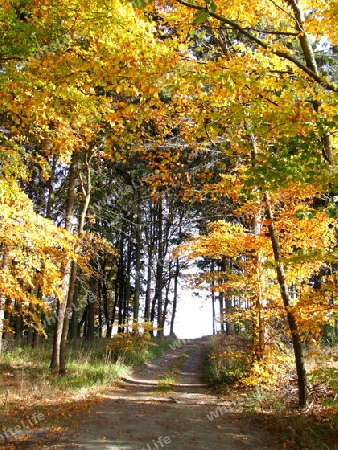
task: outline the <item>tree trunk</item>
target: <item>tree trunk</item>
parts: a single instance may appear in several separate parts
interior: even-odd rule
[[[20,303],[16,302],[15,307],[15,309],[17,313],[15,316],[15,340],[18,342],[20,342],[23,336],[23,321]]]
[[[144,321],[149,321],[151,312],[151,301],[152,285],[153,253],[154,241],[153,243],[154,236],[153,227],[154,229],[153,220],[153,207],[152,200],[150,200],[149,213],[149,223],[150,223],[148,235],[146,235],[147,243],[147,259],[148,257],[147,264],[147,285],[145,298],[144,317]],[[147,228],[144,230],[147,231]]]
[[[33,329],[30,325],[27,330],[27,342],[26,342],[29,347],[33,347],[33,337],[34,327]]]
[[[306,65],[314,74],[319,75],[316,58],[314,51],[312,47],[310,38],[308,34],[303,28],[303,24],[305,21],[305,15],[300,4],[299,0],[290,0],[290,4],[292,8],[295,19],[296,26],[295,26],[298,33],[298,37],[299,43],[302,49],[303,54]],[[334,155],[329,131],[322,136],[323,149],[322,153],[324,158],[330,165],[334,165]],[[317,112],[320,106],[320,104],[317,100],[313,100],[313,109]]]
[[[108,297],[108,290],[107,281],[105,278],[106,274],[104,274],[104,278],[102,281],[101,289],[102,293],[103,310],[104,318],[106,326],[106,335],[105,337],[109,339],[111,338],[112,330],[112,326],[111,319],[109,314]],[[102,269],[105,270],[105,268]]]
[[[130,226],[129,237],[128,235],[127,256],[126,254],[127,260],[126,275],[124,278],[124,285],[125,283],[123,302],[123,323],[126,324],[128,323],[130,306],[131,306],[131,276],[132,258],[133,260],[132,252],[133,248],[132,237],[132,226]]]
[[[213,335],[217,334],[216,333],[216,329],[215,324],[216,319],[215,302],[216,300],[214,291],[212,291],[212,323]]]
[[[54,188],[54,182],[57,163],[57,155],[53,155],[52,162],[51,171],[50,176],[47,182],[47,195],[46,210],[45,214],[47,218],[51,219],[52,217],[53,196]]]
[[[66,306],[63,318],[63,325],[61,334],[60,349],[60,364],[59,371],[60,375],[65,374],[66,370],[65,354],[66,350],[66,344],[69,328],[69,323],[73,308],[73,302],[78,265],[75,261],[72,261],[71,268]],[[81,173],[79,174],[82,198],[82,204],[79,216],[79,220],[77,233],[79,240],[83,236],[86,217],[91,197],[91,183],[90,160],[88,152],[85,155],[85,160],[83,164],[85,170],[86,180],[84,181]],[[81,243],[75,248],[75,253],[79,253],[81,248]]]
[[[1,296],[0,299],[0,356],[2,352],[3,342],[3,330],[5,315],[5,311],[4,309],[5,305],[5,301]]]
[[[80,287],[80,282],[77,277],[75,284],[75,285],[73,297],[72,314],[70,328],[70,339],[78,339],[79,337],[78,331],[79,315],[79,307],[80,309],[79,303]]]
[[[56,320],[53,339],[53,349],[51,363],[50,367],[53,373],[59,373],[61,364],[60,358],[62,334],[66,309],[72,267],[71,260],[65,262],[63,269],[63,302],[57,299]],[[73,153],[72,159],[69,170],[68,192],[67,196],[65,216],[65,228],[68,232],[72,231],[74,212],[76,181],[76,168],[78,157],[77,153]]]
[[[218,297],[219,307],[220,321],[221,331],[222,333],[225,332],[226,328],[224,322],[223,315],[224,317],[224,303],[223,294],[220,292],[219,291]]]
[[[118,333],[122,333],[124,331],[123,322],[123,309],[124,301],[123,303],[124,295],[124,243],[123,238],[121,235],[119,245],[119,255],[120,253],[118,269],[115,282],[115,291],[116,303],[118,307]]]
[[[263,277],[262,275],[264,270],[263,265],[262,258],[260,253],[260,249],[257,249],[257,253],[255,259],[256,272],[258,291],[256,294],[255,309],[255,317],[253,321],[253,352],[254,358],[259,360],[263,357],[265,345],[265,325],[263,313],[264,292]],[[255,214],[253,221],[253,232],[255,236],[259,236],[261,232],[262,228],[262,219],[261,215]]]
[[[211,283],[211,291],[212,311],[212,317],[213,323],[212,321],[213,335],[217,334],[216,333],[216,306],[215,308],[216,298],[215,291],[214,289],[215,283],[213,280]],[[215,261],[213,258],[211,261],[211,273],[214,273],[215,271]]]
[[[163,311],[163,320],[162,318],[163,323],[163,327],[165,326],[166,322],[169,312],[170,297],[170,293],[171,279],[172,281],[171,274],[171,260],[169,263],[168,275],[168,279],[166,285],[165,293],[165,297]]]
[[[233,309],[233,302],[231,297],[227,297],[226,299],[225,297],[225,310],[226,314],[231,316],[231,313]],[[226,334],[229,335],[234,335],[235,333],[235,325],[233,321],[234,320],[227,320],[226,323]],[[222,257],[221,266],[221,270],[223,274],[223,281],[227,280],[226,279],[226,275],[225,274],[227,267],[229,264],[226,257],[224,256]],[[222,292],[221,297],[222,295],[222,300],[224,299],[224,295]],[[223,300],[222,302],[222,308],[223,306]]]
[[[86,326],[87,320],[89,306],[87,301],[87,303],[85,309],[83,313],[80,321],[78,324],[78,336],[80,337],[85,337],[87,332],[86,330]],[[81,330],[83,324],[84,326],[84,331],[81,336]]]
[[[253,351],[253,361],[261,359],[263,356],[265,344],[265,325],[262,311],[263,301],[263,282],[261,274],[263,273],[263,266],[259,249],[257,249],[256,259],[255,263],[258,289],[254,303],[255,306],[254,317],[252,321]],[[261,212],[257,213],[255,211],[252,221],[252,233],[256,236],[260,236],[262,229],[262,216]],[[252,149],[251,152],[251,162],[253,168],[256,164],[257,150],[256,137],[251,132],[250,137]],[[257,191],[261,192],[261,189],[255,187]]]
[[[267,217],[270,223],[268,227],[274,256],[276,273],[284,306],[287,316],[289,328],[291,333],[295,358],[298,381],[298,386],[299,406],[303,409],[307,403],[307,380],[304,355],[302,343],[295,316],[293,314],[290,310],[291,303],[291,299],[286,281],[284,267],[282,259],[278,236],[275,228],[273,215],[269,200],[268,194],[265,194]]]
[[[163,207],[161,199],[158,205],[157,240],[157,246],[158,244],[157,253],[156,276],[155,296],[157,303],[157,326],[159,329],[157,333],[158,338],[163,336],[163,329],[164,325],[163,320],[163,272],[164,268],[163,251],[163,234],[162,236],[163,228]]]
[[[140,296],[141,288],[141,248],[142,244],[141,239],[141,201],[140,190],[137,190],[137,195],[136,218],[136,231],[135,236],[136,242],[135,257],[136,263],[135,286],[134,304],[133,317],[133,321],[137,323],[139,320]]]
[[[95,314],[96,292],[96,282],[95,278],[91,275],[89,285],[89,290],[87,298],[88,311],[87,318],[86,340],[91,341],[95,339]]]
[[[102,338],[103,318],[103,308],[102,289],[102,285],[101,280],[97,280],[97,286],[98,310],[98,325],[99,327],[98,332],[98,336],[100,340]]]
[[[174,278],[173,300],[173,306],[171,319],[170,326],[170,336],[174,335],[174,327],[177,310],[178,298],[178,282],[180,270],[179,258],[176,258],[176,268]]]
[[[32,347],[34,348],[38,348],[40,344],[40,335],[36,329],[35,328],[33,332],[33,336]]]
[[[117,304],[117,299],[116,294],[115,296],[112,308],[111,319],[110,324],[111,322],[111,330],[112,332],[115,323],[116,313],[116,309],[118,302]]]

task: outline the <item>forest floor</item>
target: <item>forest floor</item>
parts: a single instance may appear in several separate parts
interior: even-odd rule
[[[251,412],[241,406],[241,402],[247,393],[240,393],[230,387],[222,396],[201,381],[201,377],[208,339],[202,338],[184,341],[177,340],[169,350],[129,377],[122,378],[106,388],[102,387],[91,395],[78,395],[70,400],[60,391],[60,398],[51,398],[49,402],[23,402],[18,406],[7,406],[6,410],[0,412],[0,418],[3,423],[0,432],[0,450],[135,450],[254,450],[306,450],[311,447],[301,443],[293,427],[293,416],[285,423],[280,423],[280,415],[265,411]],[[336,449],[334,436],[330,436],[329,447],[324,443],[319,449]],[[36,394],[36,398],[48,398],[48,390]],[[309,435],[313,426],[314,419],[309,426]]]
[[[179,450],[183,449],[190,450],[247,450],[252,449],[266,450],[299,449],[296,440],[285,441],[285,433],[276,426],[273,415],[264,413],[252,413],[243,411],[229,389],[229,395],[220,397],[208,386],[202,383],[201,376],[207,340],[202,338],[188,341],[178,341],[176,346],[162,355],[129,378],[122,379],[109,388],[98,393],[93,399],[79,398],[69,405],[60,398],[58,402],[34,411],[34,407],[29,409],[28,419],[17,424],[18,430],[17,438],[10,436],[0,442],[0,450],[73,450],[77,449],[90,450]],[[15,424],[11,429],[15,431]]]

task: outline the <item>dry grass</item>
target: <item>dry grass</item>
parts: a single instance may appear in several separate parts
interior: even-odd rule
[[[131,371],[133,366],[124,364],[124,359],[119,357],[117,361],[112,362],[106,340],[97,340],[92,343],[84,342],[74,343],[68,347],[67,364],[67,374],[63,377],[52,375],[49,368],[52,351],[51,345],[47,344],[35,349],[17,346],[9,347],[0,357],[0,424],[5,427],[16,421],[33,408],[39,409],[53,405],[59,405],[64,408],[79,400],[84,401],[95,398],[96,394],[113,385],[120,377],[127,376]],[[152,345],[148,352],[146,348],[144,355],[139,354],[134,362],[136,367],[141,364],[141,357],[145,360],[150,360],[165,350],[170,345],[171,340],[167,339]]]
[[[104,350],[102,346],[90,349],[81,348],[71,349],[68,355],[68,373],[63,377],[51,375],[49,368],[51,349],[48,345],[38,349],[22,348],[18,347],[4,353],[0,359],[0,434],[11,428],[12,429],[23,421],[27,421],[39,414],[44,416],[43,424],[34,424],[37,428],[41,425],[48,435],[53,435],[53,430],[61,426],[65,428],[73,426],[77,416],[92,403],[96,400],[97,394],[113,384],[122,375],[126,375],[128,370],[123,364],[104,361]]]

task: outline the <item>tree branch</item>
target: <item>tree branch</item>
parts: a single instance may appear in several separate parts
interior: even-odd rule
[[[244,28],[236,22],[232,20],[226,18],[212,11],[205,7],[199,5],[195,5],[185,1],[186,0],[175,0],[179,3],[189,8],[207,12],[209,16],[214,18],[220,22],[229,26],[236,30],[263,49],[267,50],[269,49],[269,45],[254,35],[245,28]],[[288,52],[272,49],[273,53],[279,57],[288,60],[294,64],[311,78],[320,84],[327,89],[331,91],[338,92],[338,87],[322,78],[321,76],[312,70],[305,64],[296,57]]]

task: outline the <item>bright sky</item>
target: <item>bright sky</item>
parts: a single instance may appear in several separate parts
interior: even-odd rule
[[[211,299],[207,300],[203,294],[201,297],[194,296],[192,290],[182,288],[179,295],[178,306],[174,328],[174,332],[178,338],[185,339],[197,338],[206,335],[212,335],[212,306]]]

